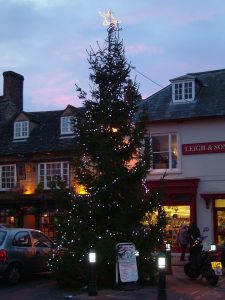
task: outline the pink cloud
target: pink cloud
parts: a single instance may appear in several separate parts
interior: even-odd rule
[[[33,106],[46,107],[52,107],[60,109],[64,109],[68,104],[75,105],[75,89],[74,85],[75,79],[72,77],[75,75],[68,73],[64,73],[62,72],[58,74],[46,74],[42,76],[37,76],[32,79],[31,85],[36,88],[32,88],[30,93],[34,104]]]
[[[80,60],[80,58],[85,59],[86,59],[87,55],[87,54],[85,50],[82,46],[76,46],[70,45],[70,47],[69,48],[67,44],[66,46],[61,46],[61,47],[51,51],[54,56],[58,56],[60,60],[62,60],[66,62],[71,61],[73,61],[77,59]]]

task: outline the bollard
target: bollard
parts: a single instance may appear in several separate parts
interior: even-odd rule
[[[214,243],[210,244],[210,251],[216,251],[216,245],[217,244]]]
[[[172,274],[172,270],[171,255],[171,245],[168,241],[166,244],[166,274]]]
[[[92,248],[91,251],[89,253],[89,272],[88,289],[88,296],[96,296],[98,294],[97,291],[97,282],[96,265],[96,254],[94,250]]]
[[[167,299],[166,288],[166,259],[165,255],[161,253],[158,257],[158,295],[157,300],[165,300]]]

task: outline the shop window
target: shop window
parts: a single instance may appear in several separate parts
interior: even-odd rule
[[[11,216],[11,211],[9,210],[3,210],[1,211],[0,212],[0,224],[10,227],[14,227],[17,226],[18,218],[12,215]]]
[[[225,242],[225,199],[217,199],[215,200],[216,216],[216,239],[220,245],[224,244]]]
[[[4,211],[1,211],[0,214],[0,223],[4,224],[8,223],[8,220],[9,216],[8,212]]]
[[[177,239],[179,230],[181,226],[181,225],[185,224],[189,225],[190,223],[190,206],[164,206],[164,211],[165,209],[167,219],[166,232],[166,240],[170,242],[173,248],[177,246]]]
[[[19,220],[15,217],[11,215],[10,216],[10,211],[8,210],[4,210],[0,211],[0,224],[2,224],[6,226],[13,227],[17,226],[17,221]]]
[[[177,135],[173,133],[169,134],[151,135],[152,154],[152,158],[153,160],[152,167],[153,171],[156,170],[168,170],[170,171],[177,170],[178,166],[178,150]]]
[[[54,212],[46,211],[48,212],[43,212],[41,215],[40,226],[40,230],[48,236],[49,238],[54,239],[55,237],[55,231],[54,214],[55,216]]]

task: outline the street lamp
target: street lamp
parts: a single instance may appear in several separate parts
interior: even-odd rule
[[[166,290],[166,256],[162,253],[160,253],[157,260],[158,272],[159,276],[158,277],[158,300],[165,300],[167,299]]]
[[[166,244],[166,258],[167,262],[166,271],[167,271],[166,273],[168,274],[172,274],[172,270],[171,255],[171,243],[167,241]]]
[[[98,294],[97,291],[97,284],[96,267],[96,252],[92,249],[91,249],[88,254],[89,269],[89,273],[88,290],[88,295],[91,296],[96,296]]]

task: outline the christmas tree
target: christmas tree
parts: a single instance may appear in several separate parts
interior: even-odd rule
[[[154,248],[161,245],[163,241],[164,216],[160,203],[161,199],[158,193],[150,193],[145,186],[145,179],[150,167],[151,159],[149,139],[145,129],[145,111],[139,111],[138,104],[141,99],[136,81],[130,79],[131,66],[126,60],[123,42],[120,37],[121,30],[117,22],[110,22],[104,44],[98,47],[95,52],[92,48],[88,53],[88,60],[90,65],[91,99],[86,99],[86,94],[78,86],[79,97],[83,99],[83,106],[81,114],[77,115],[74,125],[75,137],[74,166],[76,182],[83,186],[86,191],[85,195],[76,194],[59,191],[60,204],[58,208],[58,241],[64,250],[60,255],[55,255],[50,262],[58,280],[67,283],[74,280],[80,284],[85,282],[87,269],[87,253],[92,248],[96,250],[98,263],[98,276],[100,284],[113,284],[116,254],[115,249],[116,244],[122,242],[134,242],[140,254],[140,261],[146,264],[145,260]],[[138,111],[138,122],[136,119]],[[73,265],[72,269],[68,267]]]

